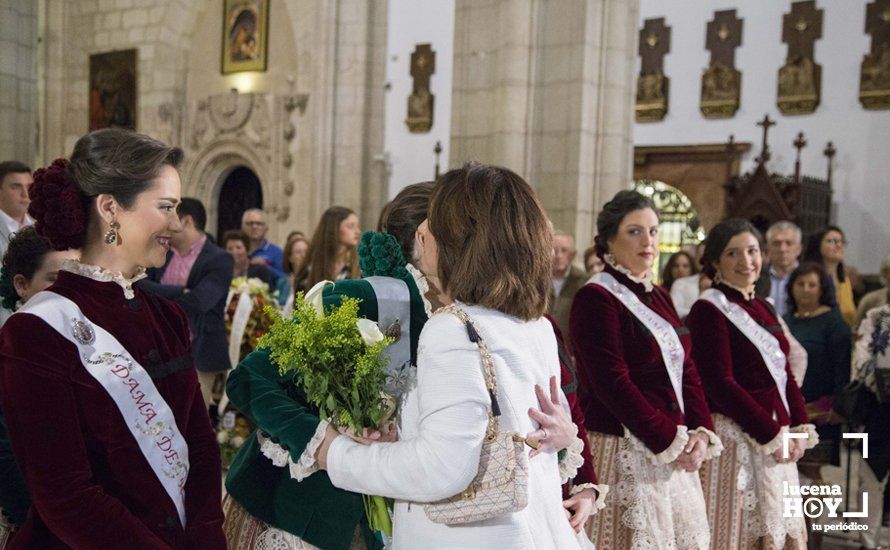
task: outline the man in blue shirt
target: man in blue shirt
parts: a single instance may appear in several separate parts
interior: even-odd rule
[[[758,296],[771,299],[779,316],[786,314],[788,293],[787,284],[791,273],[798,265],[798,259],[802,251],[802,236],[801,229],[791,221],[783,220],[772,224],[767,231],[766,236],[767,262],[764,262],[763,268],[755,290]]]
[[[264,264],[270,271],[276,280],[286,277],[283,271],[283,250],[266,239],[268,228],[265,212],[260,209],[250,209],[245,211],[242,217],[242,229],[248,236],[250,240],[250,248],[249,253],[252,263]]]

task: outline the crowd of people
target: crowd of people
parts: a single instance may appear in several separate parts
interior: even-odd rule
[[[82,136],[70,156],[33,173],[22,163],[0,162],[0,294],[4,311],[0,349],[0,548],[537,548],[666,549],[805,548],[812,537],[803,518],[783,514],[784,487],[821,482],[821,466],[840,463],[842,425],[870,432],[870,455],[856,464],[860,486],[869,490],[867,526],[859,535],[864,549],[879,545],[890,450],[890,308],[887,287],[865,294],[862,278],[845,261],[845,233],[833,225],[807,238],[791,221],[777,221],[763,235],[747,220],[727,219],[712,227],[704,241],[666,257],[659,278],[659,213],[652,200],[634,191],[620,191],[599,211],[593,243],[578,259],[574,237],[552,226],[531,185],[507,168],[471,163],[403,189],[382,211],[374,232],[363,233],[356,212],[337,205],[325,211],[311,236],[293,230],[281,248],[269,239],[269,221],[261,208],[244,211],[241,227],[214,237],[206,232],[207,212],[199,200],[180,196],[181,150],[127,129],[104,129]],[[359,313],[393,338],[388,367],[398,414],[392,425],[370,426],[361,434],[335,425],[311,403],[299,377],[282,373],[271,352],[256,341],[279,317],[290,318],[298,294],[319,296],[324,310],[359,297]],[[838,402],[853,380],[859,381],[872,402],[862,419],[845,418]],[[236,416],[247,429],[227,459],[220,452]],[[362,494],[393,499],[383,528]],[[890,279],[890,256],[880,268]]]

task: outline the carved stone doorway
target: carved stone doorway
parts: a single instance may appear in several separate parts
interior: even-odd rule
[[[251,208],[263,208],[263,195],[261,183],[255,172],[246,166],[238,166],[229,172],[224,178],[221,184],[217,206],[217,239],[221,239],[225,231],[233,229],[240,229],[242,216],[245,211]]]

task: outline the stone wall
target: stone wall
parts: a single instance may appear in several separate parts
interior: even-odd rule
[[[323,209],[336,203],[358,210],[370,227],[386,198],[383,172],[375,157],[382,152],[386,21],[386,3],[357,0],[277,0],[271,3],[269,67],[266,72],[220,75],[221,2],[217,0],[46,0],[46,55],[42,68],[46,85],[42,109],[45,128],[38,155],[42,164],[70,152],[75,141],[88,130],[89,55],[96,53],[133,48],[138,49],[138,130],[186,149],[183,194],[200,197],[208,208],[209,226],[214,226],[219,186],[227,173],[239,165],[247,165],[261,177],[266,205],[271,211],[271,238],[281,242],[292,228],[311,232]],[[195,139],[196,126],[210,110],[210,102],[229,101],[232,87],[239,90],[234,105],[252,105],[247,118],[209,125],[199,139]]]
[[[36,63],[38,51],[38,18],[36,1],[0,0],[0,160],[17,160],[31,165],[34,161],[37,131],[37,82]]]

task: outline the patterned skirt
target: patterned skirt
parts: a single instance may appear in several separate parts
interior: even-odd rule
[[[704,550],[709,547],[710,539],[705,504],[698,474],[684,471],[671,464],[656,465],[650,459],[651,454],[635,436],[622,437],[594,432],[588,432],[595,467],[600,482],[610,485],[610,491],[606,499],[606,508],[591,517],[587,525],[587,532],[597,548],[615,550]]]
[[[244,508],[228,495],[223,498],[223,508],[225,519],[223,527],[229,550],[320,550],[316,546],[309,544],[293,534],[271,526],[249,514]],[[349,550],[365,550],[366,546],[359,529],[357,527]]]
[[[803,518],[783,518],[783,482],[796,487],[799,483],[797,468],[795,463],[779,464],[769,455],[757,451],[750,440],[736,423],[722,415],[714,415],[715,428],[724,445],[723,453],[717,458],[705,463],[700,470],[702,485],[706,499],[709,522],[711,526],[711,550],[737,549],[778,550],[806,549],[807,533]]]

